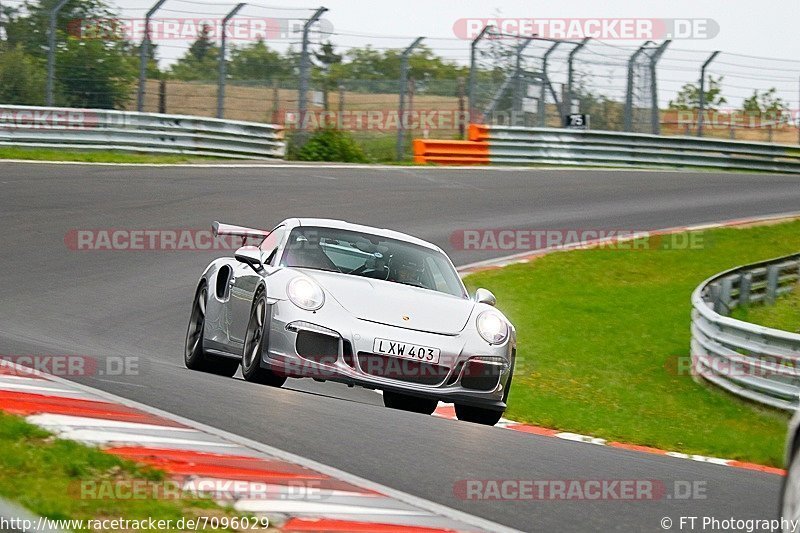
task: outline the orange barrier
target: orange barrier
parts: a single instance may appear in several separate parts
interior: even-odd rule
[[[481,142],[454,140],[415,139],[413,143],[414,163],[432,163],[446,165],[489,165],[489,142]]]
[[[482,124],[474,124],[470,123],[468,127],[468,139],[471,141],[489,141],[489,129],[486,125]]]

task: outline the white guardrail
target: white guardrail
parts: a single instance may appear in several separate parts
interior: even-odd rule
[[[547,128],[529,128],[492,125],[473,125],[470,129],[470,140],[488,142],[488,159],[490,164],[541,164],[613,167],[674,167],[707,168],[726,170],[750,170],[774,172],[800,173],[800,146],[794,146],[766,143],[678,136],[674,137],[646,134],[603,131],[587,131]]]
[[[248,159],[257,158],[284,158],[286,150],[282,128],[276,125],[191,116],[93,109],[57,108],[0,105],[0,146],[89,150],[111,150]]]
[[[777,296],[795,289],[800,278],[800,253],[759,263],[737,267],[714,276],[697,287],[692,295],[691,353],[693,372],[714,384],[736,395],[777,408],[794,411],[800,407],[800,334],[765,327],[734,319],[727,316],[734,307],[745,307],[757,302],[771,304]]]

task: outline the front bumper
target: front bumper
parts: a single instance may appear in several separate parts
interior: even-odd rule
[[[320,380],[329,380],[372,389],[393,391],[414,396],[498,410],[506,409],[505,397],[513,360],[514,350],[512,335],[503,345],[490,345],[468,324],[464,331],[456,335],[430,333],[370,322],[355,318],[345,311],[328,304],[316,312],[304,311],[288,301],[282,300],[270,304],[270,328],[261,361],[262,366],[291,377],[310,377]],[[439,365],[430,365],[373,353],[373,344],[375,337],[441,349]]]

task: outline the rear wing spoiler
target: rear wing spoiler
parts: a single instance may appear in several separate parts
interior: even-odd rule
[[[248,239],[253,239],[259,244],[272,232],[268,231],[234,225],[226,224],[215,221],[212,224],[212,231],[215,236],[226,235],[242,237],[243,239],[243,245],[247,244]]]

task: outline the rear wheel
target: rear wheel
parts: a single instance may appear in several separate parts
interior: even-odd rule
[[[791,458],[786,477],[784,478],[781,496],[781,503],[780,516],[787,521],[794,521],[800,519],[800,453],[797,449]],[[794,529],[784,527],[783,532],[795,532],[798,530]]]
[[[504,412],[500,410],[494,410],[459,404],[455,404],[455,410],[458,420],[493,426],[500,420]]]
[[[218,356],[206,353],[203,346],[203,338],[208,290],[206,285],[202,285],[197,292],[192,307],[186,338],[184,359],[186,367],[190,369],[230,377],[236,373],[239,363],[236,359]]]
[[[279,375],[267,368],[261,368],[261,359],[264,346],[264,335],[268,328],[266,313],[267,307],[266,298],[263,292],[259,291],[254,299],[245,339],[242,360],[242,372],[246,381],[264,384],[275,387],[281,387],[286,381],[286,376]]]
[[[403,410],[422,414],[431,415],[435,410],[438,404],[437,400],[426,399],[410,396],[388,391],[383,391],[383,397],[384,405],[389,408]]]

